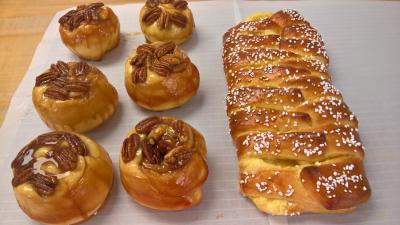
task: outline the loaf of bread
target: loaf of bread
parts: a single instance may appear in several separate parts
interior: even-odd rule
[[[224,50],[223,54],[224,68],[229,89],[227,96],[227,109],[232,137],[236,146],[240,170],[240,189],[243,195],[251,199],[260,210],[275,215],[297,215],[303,212],[326,213],[342,213],[351,211],[369,198],[371,192],[363,167],[364,149],[359,136],[357,119],[344,102],[341,93],[332,85],[330,76],[327,71],[329,60],[320,34],[295,10],[283,10],[275,13],[260,13],[254,14],[226,32],[223,38]]]

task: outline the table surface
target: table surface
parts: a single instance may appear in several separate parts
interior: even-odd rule
[[[33,56],[36,47],[40,41],[49,23],[56,12],[85,2],[94,2],[86,0],[29,0],[1,0],[0,3],[0,127],[4,119],[8,106],[13,94],[26,72]],[[144,2],[144,0],[101,0],[106,4],[119,4],[139,2]]]

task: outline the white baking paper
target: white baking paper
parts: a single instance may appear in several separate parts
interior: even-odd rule
[[[195,97],[187,104],[177,109],[161,113],[149,112],[138,107],[130,100],[123,85],[124,63],[126,58],[144,39],[140,32],[138,17],[140,4],[112,6],[120,21],[122,34],[120,45],[99,62],[91,62],[106,74],[111,83],[118,89],[120,99],[119,109],[111,119],[99,128],[86,134],[105,147],[113,160],[116,179],[110,196],[103,208],[85,224],[213,224],[245,225],[260,224],[358,224],[362,225],[389,224],[400,224],[400,144],[400,74],[398,67],[400,63],[400,4],[393,2],[348,3],[344,2],[335,3],[259,1],[208,1],[190,3],[196,23],[196,30],[192,38],[182,46],[197,66],[201,75],[200,89]],[[372,196],[369,202],[363,205],[353,213],[342,215],[315,215],[311,214],[294,217],[274,217],[261,213],[246,199],[238,193],[238,172],[236,154],[228,130],[228,122],[225,112],[225,99],[226,87],[221,58],[222,52],[222,36],[225,31],[252,12],[261,11],[275,11],[283,8],[291,8],[298,9],[324,37],[330,59],[330,72],[337,87],[342,90],[346,102],[358,116],[360,123],[360,131],[366,150],[365,168],[372,187]],[[160,115],[171,116],[187,121],[204,134],[207,142],[208,152],[209,176],[203,188],[204,198],[198,207],[180,212],[160,212],[142,207],[133,202],[125,192],[119,180],[118,163],[118,154],[125,135],[138,121],[150,115]],[[14,96],[4,123],[0,131],[0,195],[0,224],[36,224],[19,209],[12,192],[10,163],[20,149],[39,134],[50,131],[38,117],[31,102],[31,92],[36,76],[57,60],[79,60],[61,42],[58,32],[58,18],[66,12],[64,11],[56,14],[38,46],[29,69]]]

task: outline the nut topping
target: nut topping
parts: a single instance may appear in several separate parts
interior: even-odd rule
[[[14,175],[12,182],[12,185],[15,187],[24,183],[30,183],[39,195],[43,197],[49,196],[53,193],[58,182],[56,174],[52,174],[46,171],[42,170],[41,165],[42,164],[36,165],[39,161],[35,156],[35,152],[42,147],[48,147],[49,149],[45,158],[38,157],[52,163],[63,173],[65,172],[74,170],[77,166],[79,155],[84,156],[89,154],[84,143],[79,137],[73,134],[62,132],[52,132],[41,135],[24,147],[13,161],[11,165]]]
[[[142,134],[149,134],[153,127],[158,124],[162,122],[159,117],[150,117],[138,123],[135,127],[137,133]]]
[[[145,53],[138,53],[136,56],[131,59],[130,64],[134,66],[138,66],[136,67],[142,66],[145,62],[147,58],[147,54]]]
[[[138,134],[133,134],[125,140],[121,151],[122,157],[125,163],[133,159],[140,144],[143,158],[142,159],[141,164],[144,168],[156,171],[156,172],[163,173],[170,171],[177,170],[185,166],[190,160],[194,152],[195,151],[193,137],[188,138],[183,136],[193,135],[191,130],[192,128],[180,120],[172,120],[155,117],[150,117],[138,123],[135,128],[137,133],[145,135],[141,138]],[[135,144],[131,138],[135,135]]]
[[[170,19],[172,23],[179,27],[184,28],[186,26],[187,22],[187,20],[186,16],[179,12],[176,12],[170,16]]]
[[[88,95],[90,90],[90,85],[89,81],[77,80],[89,73],[91,68],[87,63],[82,61],[78,63],[71,67],[69,64],[58,60],[56,64],[52,64],[49,71],[42,74],[36,77],[36,81],[35,86],[49,85],[48,86],[44,93],[44,96],[51,99],[64,101],[73,98],[81,98]]]
[[[45,197],[49,196],[54,193],[58,180],[55,176],[38,174],[35,174],[32,179],[31,182],[33,186],[36,191],[40,196]]]
[[[143,16],[142,20],[145,24],[150,25],[154,23],[154,22],[158,20],[162,13],[162,10],[160,8],[156,7],[148,10]]]
[[[157,58],[159,58],[167,54],[169,54],[173,53],[176,47],[176,46],[174,42],[167,42],[159,46],[155,49],[155,54]]]
[[[171,65],[165,61],[155,60],[150,68],[150,69],[156,73],[161,76],[167,76],[171,73],[172,69]]]
[[[173,42],[167,42],[159,44],[144,44],[139,46],[136,50],[137,55],[134,56],[129,62],[133,67],[131,78],[133,83],[142,83],[146,81],[147,77],[147,68],[159,75],[164,77],[168,76],[172,73],[177,72],[181,72],[187,68],[187,65],[190,61],[186,55],[175,51],[177,45]]]
[[[164,162],[171,170],[175,170],[180,168],[187,164],[187,162],[191,159],[193,152],[184,148],[184,146],[178,146],[165,155]]]
[[[60,18],[58,22],[63,26],[67,28],[70,31],[72,31],[78,27],[83,23],[89,23],[93,21],[97,21],[100,20],[100,15],[99,17],[100,9],[105,5],[102,3],[91,3],[93,4],[85,5],[80,5],[74,10],[70,11]]]
[[[187,25],[187,19],[185,15],[178,11],[186,10],[188,5],[187,1],[179,0],[148,0],[145,5],[147,9],[142,18],[142,20],[146,25],[150,25],[157,21],[158,21],[158,27],[162,30],[166,29],[170,26],[171,22],[177,26],[183,28]],[[167,11],[163,7],[159,7],[160,4],[172,4],[173,8],[174,8],[174,12]]]
[[[188,3],[187,1],[179,0],[177,2],[176,0],[173,4],[174,7],[179,10],[185,10],[187,7]]]
[[[124,140],[121,154],[122,156],[123,162],[127,163],[134,159],[137,151],[140,146],[140,136],[136,134],[133,134]]]
[[[135,83],[144,83],[146,81],[147,77],[147,72],[146,68],[142,66],[142,67],[137,68],[134,70],[133,71],[132,78],[132,82]]]
[[[142,141],[141,144],[143,145],[141,145],[143,153],[149,164],[157,164],[161,163],[162,159],[161,153],[157,150],[157,147],[153,144],[150,143],[150,141]]]

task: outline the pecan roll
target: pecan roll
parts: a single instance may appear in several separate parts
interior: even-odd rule
[[[32,95],[33,102],[36,109],[43,121],[50,127],[56,130],[83,132],[95,128],[110,117],[116,109],[118,98],[116,90],[107,80],[103,73],[95,67],[84,62],[69,62],[57,61],[57,63],[51,65],[49,69],[42,74],[36,77],[35,87],[33,88]],[[98,117],[93,117],[94,113]]]
[[[124,141],[122,147],[120,157],[120,168],[121,180],[125,189],[128,193],[135,201],[144,206],[155,209],[170,211],[177,210],[181,210],[192,207],[198,204],[202,196],[201,187],[207,178],[208,174],[208,167],[206,161],[206,147],[204,138],[199,132],[185,122],[173,118],[161,117],[150,117],[137,124]]]
[[[192,13],[188,6],[187,1],[181,0],[171,0],[167,1],[163,0],[148,0],[141,10],[139,15],[141,28],[148,42],[165,41],[171,41],[177,44],[180,44],[190,38],[194,28],[194,22]]]
[[[177,107],[182,105],[195,95],[199,85],[199,73],[196,67],[190,60],[188,56],[177,47],[175,43],[171,42],[158,42],[150,44],[143,44],[137,47],[136,51],[127,59],[125,67],[125,85],[128,93],[133,100],[140,106],[147,109],[155,111],[161,111]]]
[[[112,162],[107,153],[103,148],[93,141],[85,136],[73,133],[61,132],[50,132],[39,136],[24,147],[16,156],[11,165],[13,172],[12,186],[18,203],[23,211],[31,218],[45,224],[73,224],[78,223],[87,219],[101,207],[109,194],[113,180]],[[93,193],[93,187],[97,188]]]
[[[73,53],[84,59],[91,60],[101,60],[106,53],[114,48],[118,45],[120,37],[120,26],[118,18],[110,8],[101,3],[92,3],[85,5],[79,5],[74,9],[68,12],[59,19],[59,30],[62,41]]]

